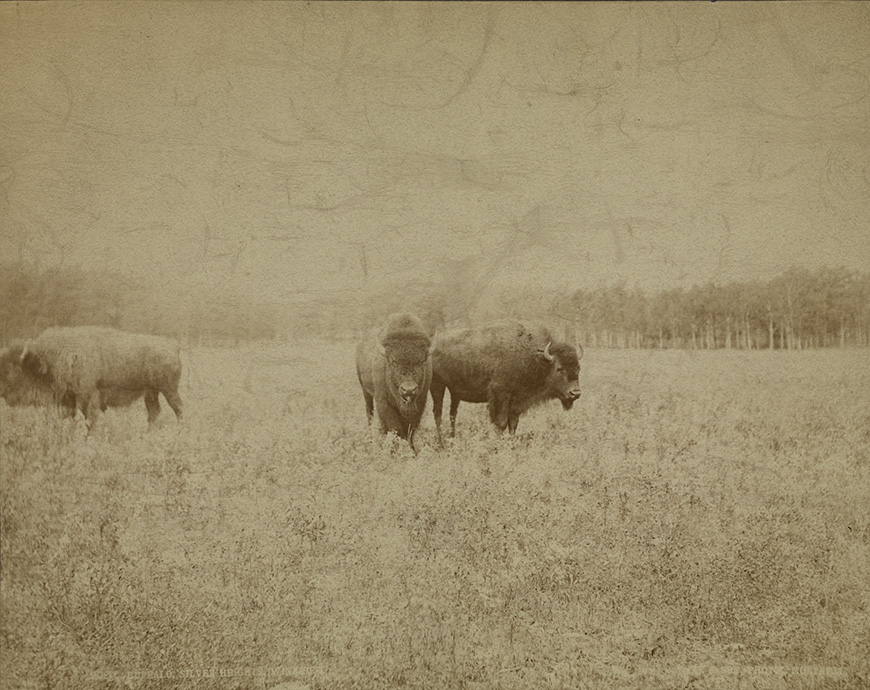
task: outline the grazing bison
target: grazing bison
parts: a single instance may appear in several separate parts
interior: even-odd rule
[[[507,427],[511,435],[515,433],[519,417],[532,406],[557,397],[567,411],[580,396],[578,377],[580,369],[578,351],[570,344],[553,342],[546,328],[528,326],[516,321],[501,321],[482,327],[449,331],[435,336],[432,348],[433,374],[431,388],[434,415],[439,442],[444,391],[449,388],[451,397],[450,411],[451,435],[455,434],[455,420],[460,401],[487,402],[491,421],[502,431]]]
[[[357,347],[357,372],[365,400],[367,417],[370,423],[376,409],[382,433],[393,432],[403,439],[407,439],[414,453],[413,435],[425,407],[432,375],[431,360],[429,354],[430,340],[419,318],[409,313],[398,313],[390,316],[383,328],[371,332]]]
[[[182,404],[178,391],[181,367],[178,342],[166,338],[122,332],[114,329],[98,327],[48,328],[36,339],[22,345],[15,345],[0,352],[0,394],[11,406],[56,404],[67,413],[83,412],[90,427],[99,413],[110,407],[126,407],[144,395],[149,424],[154,422],[161,410],[158,397],[161,392],[178,417],[182,417]]]

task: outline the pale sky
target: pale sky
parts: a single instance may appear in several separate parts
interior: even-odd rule
[[[414,274],[431,281],[450,263],[474,258],[473,270],[487,272],[493,285],[534,283],[583,288],[618,281],[653,289],[704,282],[767,278],[791,266],[870,267],[870,2],[514,3],[332,3],[250,2],[0,3],[0,257],[29,264],[98,266],[152,275],[162,283],[192,281],[281,298],[309,291],[340,295]]]

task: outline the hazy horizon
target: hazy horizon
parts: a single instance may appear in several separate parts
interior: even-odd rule
[[[870,270],[870,7],[857,3],[579,3],[575,4],[187,3],[6,4],[0,7],[2,166],[0,170],[0,256],[32,265],[99,267],[151,276],[156,281],[242,291],[281,300],[306,291],[338,296],[416,275],[428,281],[461,267],[478,286],[538,284],[585,288],[617,281],[651,290],[704,283],[766,279],[792,266]]]

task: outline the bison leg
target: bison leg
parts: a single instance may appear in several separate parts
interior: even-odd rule
[[[442,408],[445,389],[445,384],[437,377],[433,376],[430,387],[430,391],[433,402],[433,413],[439,445],[443,445],[441,433]]]
[[[402,440],[407,439],[408,435],[408,425],[398,412],[392,408],[386,405],[378,408],[378,415],[381,422],[381,431],[385,434],[391,432],[396,433]]]
[[[178,420],[182,421],[183,404],[177,390],[174,389],[169,391],[163,391],[164,397],[169,405],[173,410]]]
[[[363,392],[365,401],[367,420],[368,424],[371,424],[374,412],[374,403],[373,396],[364,390]]]
[[[451,392],[451,399],[450,410],[449,414],[451,426],[451,436],[454,437],[455,435],[455,427],[458,408],[461,400],[457,394],[456,396],[452,390]]]
[[[144,397],[147,413],[149,426],[154,423],[160,412],[160,407],[158,395],[158,391],[153,389],[147,389]]]
[[[507,427],[510,435],[514,435],[518,424],[519,416],[519,412],[513,410],[508,411],[507,423]]]
[[[64,417],[73,418],[75,417],[77,411],[76,396],[70,392],[66,392],[59,400],[59,405]]]
[[[504,431],[508,424],[509,399],[505,396],[491,393],[488,403],[489,414],[492,422],[500,431]]]
[[[83,396],[76,396],[76,404],[77,410],[81,411],[85,417],[87,429],[91,429],[100,413],[101,403],[101,395],[99,390],[93,390],[90,394]]]
[[[412,424],[413,425],[409,425],[408,430],[407,436],[410,447],[416,456],[418,452],[414,445],[413,440],[414,434],[416,430],[416,426]]]
[[[380,423],[381,434],[394,433],[401,439],[410,441],[417,424],[414,422],[409,422],[401,416],[398,410],[388,404],[379,401],[377,407],[377,412]]]

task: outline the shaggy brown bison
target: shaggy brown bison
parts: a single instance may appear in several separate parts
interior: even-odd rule
[[[155,421],[160,411],[159,396],[161,392],[180,420],[182,415],[182,403],[177,390],[181,374],[180,348],[176,341],[161,337],[128,333],[109,328],[95,327],[58,327],[48,329],[35,339],[23,345],[15,345],[0,352],[0,394],[11,406],[56,404],[70,415],[81,410],[90,427],[99,413],[110,407],[125,407],[144,396],[149,424]]]
[[[532,406],[557,397],[567,411],[580,396],[578,377],[580,369],[578,351],[570,344],[553,342],[548,330],[542,326],[533,327],[516,321],[502,321],[476,328],[453,330],[435,336],[432,348],[433,374],[431,388],[434,415],[439,442],[444,391],[449,388],[451,397],[450,411],[451,435],[455,434],[455,420],[460,401],[488,403],[490,419],[498,429],[515,433],[520,416]]]
[[[357,347],[357,372],[365,400],[367,418],[370,424],[376,409],[382,433],[393,432],[403,439],[407,439],[414,453],[413,435],[425,407],[432,375],[431,360],[429,354],[430,340],[419,318],[409,313],[398,313],[390,316],[383,328],[374,330]]]

